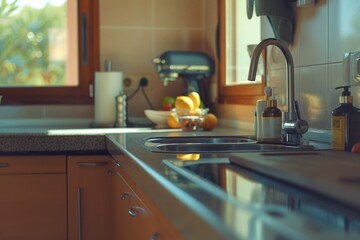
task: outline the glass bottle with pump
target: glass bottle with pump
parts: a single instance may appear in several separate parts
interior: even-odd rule
[[[273,89],[273,94],[272,98],[267,101],[267,108],[263,111],[262,118],[262,141],[273,142],[280,142],[282,139],[282,114],[281,110],[277,108],[277,101],[275,98],[275,94]]]
[[[332,134],[332,146],[333,150],[345,150],[346,142],[346,134],[348,126],[346,126],[346,114],[350,114],[353,112],[359,111],[359,109],[353,106],[353,98],[349,90],[350,86],[339,86],[334,89],[344,89],[342,93],[339,98],[340,107],[335,108],[332,112],[332,122],[331,126]]]
[[[265,99],[263,99],[257,100],[256,105],[254,122],[255,130],[255,135],[257,140],[260,141],[262,140],[262,114],[265,109],[266,109],[267,105],[267,103],[272,95],[272,91],[271,87],[265,87],[264,91],[265,95]]]

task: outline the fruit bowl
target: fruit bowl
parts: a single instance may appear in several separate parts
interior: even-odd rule
[[[209,109],[207,108],[197,108],[199,109],[191,110],[186,110],[172,109],[172,110],[176,115],[179,121],[181,127],[183,131],[197,131],[201,126],[205,115],[208,113]]]
[[[146,109],[144,112],[146,116],[152,123],[156,124],[155,128],[167,128],[167,119],[171,112],[171,111],[158,110]]]

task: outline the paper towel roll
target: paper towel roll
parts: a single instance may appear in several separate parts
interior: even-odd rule
[[[95,125],[105,125],[114,124],[116,120],[115,98],[123,89],[123,72],[96,72],[95,75]]]

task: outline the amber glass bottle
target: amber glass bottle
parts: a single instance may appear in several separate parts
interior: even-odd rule
[[[262,141],[280,142],[282,139],[282,114],[281,110],[277,108],[277,101],[276,99],[272,99],[268,101],[268,105],[266,109],[263,111],[262,126],[263,127],[262,134]]]
[[[353,106],[353,98],[349,90],[350,86],[341,86],[334,89],[339,89],[343,88],[344,90],[339,98],[340,107],[335,108],[332,112],[332,123],[331,127],[332,133],[332,146],[333,150],[345,150],[349,151],[352,149],[345,149],[348,144],[348,140],[346,134],[352,129],[348,129],[346,118],[346,116],[359,111],[359,109]]]

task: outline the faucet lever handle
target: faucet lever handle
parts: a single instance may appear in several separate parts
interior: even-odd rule
[[[301,119],[301,113],[300,115],[299,105],[297,100],[293,101],[295,113],[297,119],[295,120],[291,120],[285,121],[283,125],[283,129],[286,133],[290,134],[294,134],[299,136],[302,137],[302,135],[308,131],[309,127],[308,122],[304,120]]]

